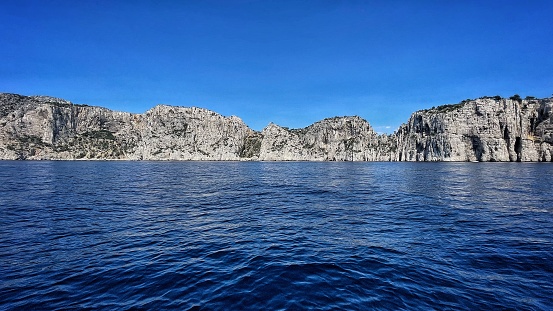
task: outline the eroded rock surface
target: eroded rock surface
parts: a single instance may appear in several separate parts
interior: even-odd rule
[[[1,94],[0,135],[0,158],[5,159],[106,159],[157,160],[240,160],[239,152],[243,145],[245,137],[254,133],[240,118],[234,116],[226,117],[206,109],[163,106],[157,106],[143,114],[135,114],[113,111],[103,108],[78,105],[65,101],[48,97],[28,97],[11,94]]]
[[[416,112],[392,135],[377,134],[366,120],[359,117],[337,117],[325,119],[302,129],[288,129],[272,123],[260,132],[253,131],[237,116],[226,117],[206,109],[159,105],[142,114],[112,111],[105,108],[74,104],[65,100],[44,96],[23,96],[15,94],[0,93],[0,159],[118,159],[141,160],[252,160],[275,161],[297,160],[302,161],[553,161],[553,99],[508,99],[486,97]]]
[[[399,161],[552,161],[553,143],[553,116],[551,112],[553,104],[553,99],[537,99],[523,100],[483,98],[477,100],[465,101],[456,105],[447,105],[423,111],[414,112],[407,123],[402,125],[395,134],[397,138],[399,149],[395,159]]]

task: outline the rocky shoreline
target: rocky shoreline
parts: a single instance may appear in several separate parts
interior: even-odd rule
[[[357,116],[327,118],[302,129],[290,129],[271,123],[261,131],[254,131],[236,116],[226,117],[206,109],[159,105],[142,114],[119,112],[100,107],[74,104],[66,100],[45,96],[26,96],[0,92],[0,159],[7,160],[191,160],[214,161],[494,161],[553,162],[553,98],[538,99],[530,97],[525,99],[515,96],[510,98],[486,97],[414,112],[409,119],[393,134],[377,134],[367,121]]]

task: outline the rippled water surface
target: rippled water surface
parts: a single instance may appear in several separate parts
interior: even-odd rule
[[[145,309],[213,310],[338,309],[402,309],[406,310],[509,309],[547,310],[553,309],[553,165],[544,164],[502,163],[338,163],[190,162],[22,162],[2,161],[0,167],[0,309],[104,309],[108,310]]]

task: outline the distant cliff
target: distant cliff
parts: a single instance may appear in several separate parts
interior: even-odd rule
[[[23,96],[14,94],[0,93],[0,159],[117,159],[140,160],[253,160],[274,161],[285,160],[318,161],[553,161],[553,99],[524,99],[483,98],[416,112],[393,135],[378,135],[367,121],[358,117],[337,117],[325,119],[302,129],[288,129],[271,123],[260,132],[252,130],[237,116],[226,117],[205,109],[158,105],[142,115],[112,111],[105,108],[74,104],[65,100],[43,96]]]
[[[455,105],[446,105],[414,113],[406,124],[402,125],[395,134],[399,148],[394,160],[401,161],[553,161],[553,98],[543,99],[508,99],[484,97],[476,100],[467,100]]]
[[[112,111],[104,108],[76,105],[64,100],[40,96],[27,97],[13,94],[0,94],[0,158],[5,159],[111,159],[150,160],[240,160],[239,153],[247,136],[255,133],[237,117],[224,117],[207,109],[164,106],[157,106],[143,114],[135,114]]]

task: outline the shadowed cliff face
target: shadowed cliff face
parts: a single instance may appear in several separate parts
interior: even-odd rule
[[[257,160],[364,161],[552,161],[553,132],[552,99],[518,100],[485,98],[416,112],[392,135],[377,135],[365,119],[357,117],[336,117],[323,120],[302,129],[288,129],[271,123],[261,132],[252,131],[238,116],[225,117],[207,109],[164,106],[157,106],[143,114],[116,112],[104,108],[73,104],[64,100],[43,96],[26,96],[0,93],[0,159],[119,159],[142,160]]]

